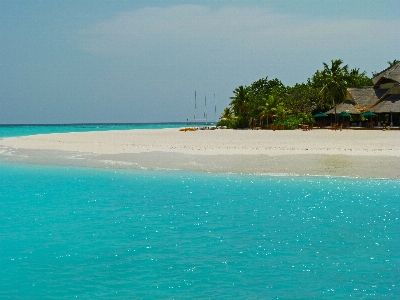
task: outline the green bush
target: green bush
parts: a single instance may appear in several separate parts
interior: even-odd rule
[[[244,116],[240,116],[242,117],[238,117],[236,120],[234,129],[239,129],[248,128],[249,126],[249,118],[248,118]]]
[[[273,123],[273,125],[279,126],[284,125],[284,129],[291,130],[298,129],[300,124],[304,124],[311,125],[315,123],[314,119],[311,114],[301,113],[300,113],[296,115],[289,115],[287,116],[283,119],[275,119]]]
[[[227,128],[234,129],[236,128],[236,124],[235,120],[231,119],[223,119],[225,120],[221,120],[215,125],[218,126],[226,126]]]
[[[248,124],[249,122],[246,117],[245,117],[241,116],[243,117],[231,119],[227,119],[219,121],[216,126],[227,126],[227,128],[234,129],[248,128],[249,124]]]
[[[311,125],[315,123],[314,119],[310,113],[301,113],[294,115],[288,115],[283,118],[276,118],[271,125],[280,126],[284,125],[284,129],[291,130],[299,128],[301,124]],[[232,119],[228,119],[220,120],[217,124],[217,126],[226,126],[227,128],[234,129],[249,128],[249,121],[246,117],[242,116],[243,117]],[[266,128],[265,124],[261,128]],[[270,124],[268,127],[270,128]]]
[[[297,116],[301,122],[300,124],[312,125],[315,124],[315,120],[311,113],[298,113]]]

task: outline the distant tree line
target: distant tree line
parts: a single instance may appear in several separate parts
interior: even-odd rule
[[[308,79],[306,83],[296,84],[293,87],[284,85],[279,79],[268,79],[268,77],[260,79],[247,86],[242,85],[234,89],[230,104],[223,111],[219,125],[231,128],[246,128],[255,126],[264,128],[268,128],[272,125],[283,125],[285,129],[297,129],[299,124],[307,124],[311,125],[314,121],[313,114],[319,112],[325,112],[344,100],[346,96],[346,88],[351,87],[373,86],[371,78],[367,76],[365,71],[361,72],[359,68],[349,69],[348,65],[343,65],[342,59],[332,60],[330,65],[323,63],[323,69],[316,71],[312,77]],[[395,59],[390,65],[397,63]]]

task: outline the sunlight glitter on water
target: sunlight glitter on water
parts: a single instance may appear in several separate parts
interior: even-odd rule
[[[0,169],[2,178],[1,197],[2,242],[1,298],[21,298],[40,299],[48,297],[67,298],[74,295],[80,298],[247,298],[331,298],[396,297],[400,292],[395,284],[399,273],[398,264],[400,181],[317,177],[215,175],[170,171],[121,171],[23,166],[3,163]]]

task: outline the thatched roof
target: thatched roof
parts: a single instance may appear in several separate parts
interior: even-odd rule
[[[383,96],[375,103],[374,104],[370,110],[376,113],[385,113],[396,112],[400,112],[400,84],[396,84],[386,92],[384,96]]]
[[[374,87],[361,87],[357,88],[347,88],[347,99],[341,103],[336,106],[336,112],[339,113],[345,111],[351,114],[359,114],[366,110],[373,105],[377,103],[382,96],[389,90],[387,89],[385,90]],[[334,108],[325,113],[330,114],[334,114]]]
[[[379,85],[386,82],[395,82],[400,83],[400,62],[399,62],[394,65],[386,69],[375,76],[372,80],[375,86]]]
[[[338,114],[341,112],[347,112],[351,114],[360,114],[360,112],[356,107],[356,103],[353,101],[349,100],[345,100],[345,101],[337,105],[336,106],[336,113]],[[326,114],[333,114],[335,113],[335,109],[333,107],[332,109],[326,112]]]
[[[385,90],[374,87],[360,87],[358,88],[349,88],[347,89],[348,95],[355,103],[356,108],[362,112],[372,105],[376,103],[388,90],[387,89]]]
[[[375,113],[381,113],[400,112],[400,61],[394,65],[388,68],[380,73],[372,79],[375,86],[373,87],[367,87],[347,88],[347,96],[345,101],[337,105],[336,106],[336,113],[345,112],[352,114],[360,114],[367,110],[370,110]],[[382,89],[378,87],[384,83],[390,83],[391,88]],[[334,108],[326,112],[328,114],[334,114],[335,110]]]
[[[400,113],[400,95],[393,94],[386,97],[373,107],[370,110],[375,113],[389,113],[391,112]]]

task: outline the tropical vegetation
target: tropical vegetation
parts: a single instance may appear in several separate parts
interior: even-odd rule
[[[283,126],[284,129],[295,129],[299,127],[299,124],[305,124],[312,125],[314,122],[313,114],[328,110],[344,100],[346,95],[346,88],[350,87],[373,86],[371,78],[357,68],[349,69],[348,65],[344,65],[342,60],[332,60],[330,64],[323,63],[323,70],[318,70],[304,83],[296,84],[293,86],[286,86],[278,79],[268,79],[268,77],[260,79],[247,86],[241,85],[233,90],[233,94],[229,107],[225,108],[221,116],[221,121],[217,124],[220,126],[226,126],[230,128],[247,128],[252,127],[271,128],[271,126]],[[395,60],[392,62],[388,62],[390,65],[399,61]]]

